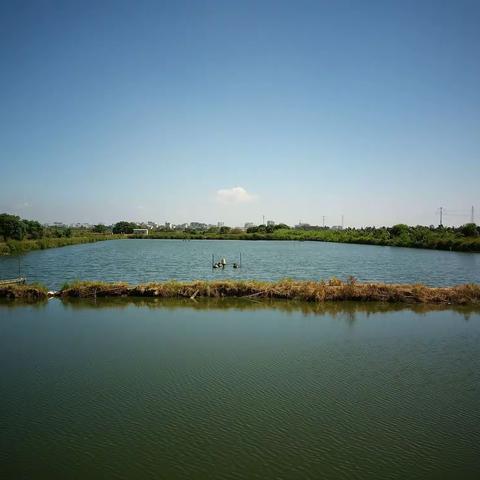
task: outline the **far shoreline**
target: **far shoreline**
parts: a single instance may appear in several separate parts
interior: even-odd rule
[[[6,242],[0,242],[0,256],[11,256],[20,255],[31,251],[48,249],[90,243],[95,243],[100,241],[121,240],[165,240],[188,241],[222,240],[225,241],[260,241],[301,242],[330,243],[337,244],[358,245],[399,248],[422,250],[452,252],[470,254],[476,254],[480,253],[480,249],[468,250],[458,249],[441,245],[434,247],[407,245],[396,245],[385,243],[372,243],[361,241],[342,241],[339,239],[331,240],[316,238],[279,238],[273,235],[260,235],[254,234],[247,237],[243,235],[213,235],[209,236],[205,235],[146,235],[142,236],[129,234],[116,234],[114,235],[103,235],[79,237],[61,238],[52,238],[36,240],[10,240]]]

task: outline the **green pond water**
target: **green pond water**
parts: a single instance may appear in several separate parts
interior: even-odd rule
[[[191,241],[147,239],[125,239],[78,245],[30,252],[20,257],[10,256],[0,257],[0,278],[13,278],[24,274],[30,282],[40,282],[53,289],[58,289],[66,282],[76,280],[126,281],[134,284],[171,279],[186,280],[227,278],[232,279],[279,280],[286,277],[297,279],[319,280],[334,277],[346,279],[351,275],[362,281],[376,281],[390,283],[422,283],[434,286],[449,286],[466,283],[480,283],[480,254],[392,247],[316,242],[276,241],[195,240]],[[224,256],[229,264],[225,269],[212,269],[212,254],[217,261]],[[232,269],[233,262],[240,263],[241,256],[242,269]]]
[[[318,305],[282,302],[222,301],[112,301],[63,303],[57,299],[31,306],[7,301],[0,304],[0,361],[1,365],[0,428],[0,478],[5,479],[306,479],[335,478],[342,479],[479,478],[480,466],[480,312],[462,308],[453,310],[345,303]]]

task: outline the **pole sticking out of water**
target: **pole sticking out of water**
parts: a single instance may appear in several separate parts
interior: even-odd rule
[[[214,267],[214,254],[212,254],[212,270]]]

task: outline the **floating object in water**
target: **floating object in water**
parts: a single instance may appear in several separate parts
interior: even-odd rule
[[[20,277],[15,279],[10,279],[0,280],[0,285],[19,284],[23,284],[26,282],[26,278],[24,277]]]
[[[236,264],[238,263],[233,263],[233,268],[236,269],[240,267]]]

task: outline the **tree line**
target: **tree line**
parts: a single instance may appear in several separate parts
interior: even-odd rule
[[[476,252],[480,252],[480,227],[471,222],[458,227],[430,226],[409,226],[405,224],[398,224],[391,227],[374,227],[335,229],[319,226],[302,226],[293,228],[284,223],[275,225],[265,225],[253,226],[245,230],[226,226],[198,229],[186,228],[182,230],[172,230],[161,227],[151,230],[148,238],[211,239],[278,240],[318,241],[435,249]],[[88,236],[88,234],[124,234],[132,236],[134,229],[142,227],[135,222],[121,221],[111,226],[99,224],[88,229],[57,226],[45,226],[34,220],[26,220],[14,215],[3,213],[0,217],[0,236],[4,241],[13,240],[56,238],[66,238],[74,236]]]

